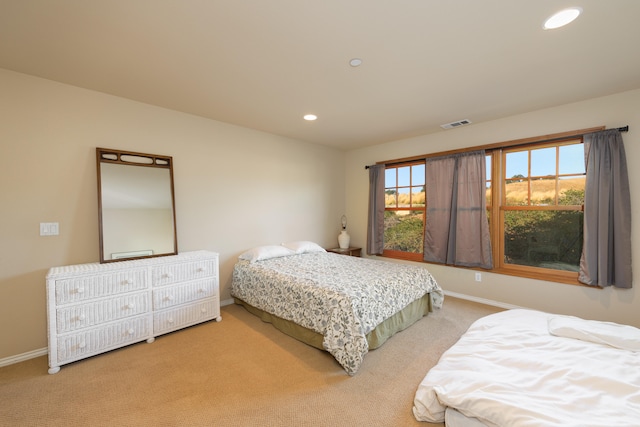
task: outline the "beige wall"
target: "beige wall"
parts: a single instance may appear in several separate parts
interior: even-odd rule
[[[98,236],[95,147],[103,147],[167,155],[174,157],[178,241],[179,251],[205,249],[220,252],[222,299],[228,299],[232,267],[238,254],[249,247],[299,239],[314,240],[326,246],[335,246],[340,217],[346,208],[353,245],[365,246],[368,179],[364,166],[378,161],[601,125],[612,127],[630,125],[631,131],[623,135],[629,163],[633,213],[632,243],[640,243],[640,215],[636,208],[640,202],[640,171],[633,162],[640,157],[640,90],[625,93],[429,135],[347,152],[305,143],[118,98],[0,69],[0,147],[0,360],[46,347],[45,275],[49,267],[98,261]],[[640,301],[636,289],[626,290],[609,289],[601,290],[485,273],[482,282],[475,282],[472,270],[428,265],[446,291],[484,300],[640,326]],[[59,222],[60,236],[39,237],[39,222]],[[633,253],[633,269],[640,275],[640,250]]]
[[[233,263],[242,251],[253,246],[302,239],[314,240],[323,245],[337,246],[340,216],[344,213],[344,153],[338,150],[292,140],[65,85],[0,69],[0,204],[0,360],[46,348],[45,276],[49,267],[99,261],[95,147],[103,147],[173,156],[176,199],[178,246],[180,252],[204,249],[220,252],[222,300],[228,299]],[[39,237],[39,222],[59,222],[60,236]]]
[[[629,170],[632,212],[632,224],[633,268],[637,277],[640,273],[640,169],[637,165],[640,155],[640,89],[615,95],[544,110],[420,137],[398,141],[377,146],[348,152],[346,156],[347,214],[350,218],[352,242],[357,245],[366,245],[366,228],[368,175],[363,166],[382,161],[441,151],[493,143],[603,125],[609,128],[630,125],[630,132],[623,134]],[[512,305],[603,320],[627,323],[640,327],[640,297],[637,290],[637,278],[633,290],[622,290],[609,288],[603,290],[487,273],[482,273],[482,283],[474,282],[474,271],[435,265],[427,265],[446,292],[468,295],[479,300],[497,301],[507,306]]]

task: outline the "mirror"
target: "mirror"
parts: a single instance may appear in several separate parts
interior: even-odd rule
[[[105,263],[132,259],[165,256],[177,254],[177,240],[173,180],[172,157],[100,148],[96,148],[97,162],[98,202],[100,233],[100,262]]]

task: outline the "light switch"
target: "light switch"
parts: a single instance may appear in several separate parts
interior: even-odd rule
[[[40,235],[42,236],[46,236],[59,235],[59,223],[55,222],[51,223],[40,223]]]

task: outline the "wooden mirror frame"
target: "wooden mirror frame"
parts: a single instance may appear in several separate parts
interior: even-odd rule
[[[134,259],[149,258],[174,255],[178,254],[177,243],[177,236],[175,206],[175,199],[173,179],[173,162],[172,157],[167,156],[112,149],[96,148],[98,199],[99,231],[100,263],[107,263]],[[105,257],[105,231],[103,197],[103,183],[102,164],[108,164],[121,165],[136,168],[155,168],[168,170],[169,174],[169,186],[172,221],[173,249],[166,251],[164,250],[159,253],[148,254],[147,248],[134,249],[125,251],[115,259]],[[167,250],[169,245],[166,245]]]

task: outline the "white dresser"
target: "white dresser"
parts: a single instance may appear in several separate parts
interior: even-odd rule
[[[62,365],[144,340],[152,343],[155,337],[179,329],[213,319],[220,321],[218,254],[206,251],[195,251],[172,256],[100,264],[96,263],[50,268],[46,278],[48,327],[49,373],[53,374],[59,371]]]

